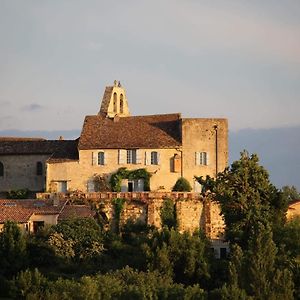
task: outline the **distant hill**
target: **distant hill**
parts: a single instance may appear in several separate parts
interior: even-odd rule
[[[241,150],[245,149],[250,153],[258,153],[262,165],[269,171],[271,180],[279,189],[284,185],[295,185],[300,191],[300,126],[297,127],[265,129],[245,129],[234,132],[235,131],[230,131],[229,136],[229,155],[230,163],[235,160],[239,159]],[[74,139],[80,136],[80,130],[74,129],[76,130],[36,131],[6,130],[0,132],[0,136],[38,137],[49,139],[58,139],[60,135],[67,139]]]

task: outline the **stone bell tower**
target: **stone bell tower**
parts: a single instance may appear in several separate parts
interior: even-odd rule
[[[125,117],[130,116],[129,108],[128,107],[128,103],[126,95],[125,90],[121,85],[120,81],[115,80],[113,86],[109,86],[105,88],[105,90],[102,101],[100,110],[98,114],[106,117],[113,118],[116,116],[121,117]]]

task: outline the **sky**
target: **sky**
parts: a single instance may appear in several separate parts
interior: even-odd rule
[[[59,136],[60,130],[75,135],[79,134],[85,116],[98,113],[105,86],[112,85],[114,80],[120,80],[127,93],[131,115],[138,115],[181,112],[183,117],[228,117],[230,133],[229,145],[230,161],[238,159],[239,153],[244,148],[261,155],[262,161],[271,172],[271,177],[278,186],[290,183],[297,185],[300,191],[300,155],[300,0],[250,0],[205,0],[125,0],[106,1],[98,0],[0,0],[0,133],[15,132],[25,135],[35,132]]]
[[[98,113],[105,86],[111,85],[116,78],[126,89],[132,115],[181,112],[184,117],[225,117],[229,119],[230,129],[287,127],[300,125],[299,111],[300,107],[300,1],[262,1],[250,0],[228,1],[156,0],[99,1],[54,0],[34,1],[0,0],[0,130],[12,129],[41,130],[80,129],[85,115]]]

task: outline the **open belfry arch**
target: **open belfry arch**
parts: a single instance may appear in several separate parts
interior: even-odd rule
[[[121,85],[120,81],[115,80],[113,86],[110,86],[106,87],[103,97],[100,110],[98,114],[107,117],[112,118],[116,116],[122,117],[126,117],[130,116],[129,108],[128,107],[128,103],[125,90]]]

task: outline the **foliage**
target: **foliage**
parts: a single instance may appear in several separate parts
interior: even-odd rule
[[[110,191],[110,187],[107,176],[102,174],[95,174],[93,178],[93,179],[95,186],[95,191],[106,192]]]
[[[115,219],[116,223],[117,231],[119,231],[120,225],[120,218],[124,205],[124,204],[126,201],[125,199],[121,198],[114,198],[112,202],[114,206]]]
[[[127,179],[131,180],[142,179],[144,180],[144,190],[146,191],[150,191],[150,180],[151,174],[144,168],[133,170],[129,170],[125,168],[119,168],[117,172],[113,174],[112,175],[110,179],[110,183],[112,191],[117,192],[121,192],[121,183],[122,179]]]
[[[223,286],[223,292],[234,291],[243,295],[247,295],[252,297],[255,299],[293,299],[293,283],[290,271],[284,268],[280,268],[276,266],[276,259],[277,249],[272,239],[272,235],[271,228],[267,225],[257,222],[250,232],[248,248],[244,251],[236,244],[232,245],[230,262],[229,267],[229,283]],[[229,299],[225,297],[224,299]]]
[[[295,299],[300,299],[300,217],[296,217],[285,224],[285,226],[278,228],[275,233],[274,238],[275,241],[278,246],[280,254],[280,263],[282,260],[286,260],[289,262],[284,264],[289,266],[293,274],[293,278],[295,287]]]
[[[28,198],[29,192],[29,190],[27,189],[19,189],[17,190],[11,190],[7,192],[7,199],[24,199]]]
[[[47,280],[36,268],[32,271],[28,270],[22,271],[17,275],[15,279],[12,280],[11,284],[12,288],[10,292],[10,296],[15,299],[40,299],[40,295],[44,290],[47,284]]]
[[[188,180],[183,177],[180,177],[176,182],[173,188],[172,187],[172,191],[183,192],[189,192],[193,189],[192,188]]]
[[[299,200],[300,198],[300,194],[295,186],[291,185],[293,186],[283,186],[281,190],[283,194],[283,196],[288,200],[286,201],[291,202],[295,200]]]
[[[48,243],[51,248],[53,248],[56,255],[67,259],[72,258],[75,256],[74,246],[75,242],[74,240],[68,238],[64,239],[64,237],[62,233],[54,232],[49,236]]]
[[[104,275],[88,276],[84,276],[77,280],[64,279],[60,278],[55,281],[49,281],[36,270],[23,272],[12,282],[14,289],[11,295],[15,298],[38,299],[91,299],[89,300],[98,299],[165,299],[187,299],[201,300],[206,298],[206,293],[197,285],[186,287],[180,284],[173,283],[171,279],[162,275],[157,272],[138,272],[128,267]]]
[[[169,230],[166,226],[161,232],[155,230],[152,237],[148,243],[143,245],[143,250],[146,256],[148,264],[148,268],[151,270],[157,270],[167,276],[171,276],[178,283],[190,284],[199,283],[203,285],[205,284],[209,278],[209,267],[208,244],[207,240],[198,233],[191,235],[188,233],[181,234],[173,229]]]
[[[72,219],[62,221],[53,227],[53,231],[48,240],[48,244],[53,248],[58,255],[62,255],[66,258],[73,258],[78,261],[92,258],[93,256],[97,256],[101,254],[103,250],[103,241],[102,232],[100,227],[93,218],[74,218]]]
[[[173,201],[171,199],[165,198],[167,199],[164,199],[162,206],[160,210],[160,214],[162,225],[162,226],[166,226],[170,229],[172,228],[176,228],[177,222],[175,205]]]
[[[219,173],[215,181],[208,176],[205,181],[201,178],[197,178],[207,192],[209,190],[214,194],[214,198],[220,203],[226,226],[226,236],[229,241],[239,243],[242,247],[246,247],[251,229],[255,223],[260,222],[264,224],[271,222],[272,227],[283,226],[285,219],[285,213],[287,209],[287,203],[280,192],[270,183],[268,173],[263,167],[259,165],[259,160],[256,154],[250,155],[245,151],[241,153],[240,160],[233,162],[230,168],[227,168],[223,173]]]
[[[25,266],[26,266],[27,260],[26,240],[22,233],[21,233],[20,229],[16,223],[11,221],[7,221],[4,225],[3,230],[0,234],[0,274],[4,275],[9,277],[15,274]]]

